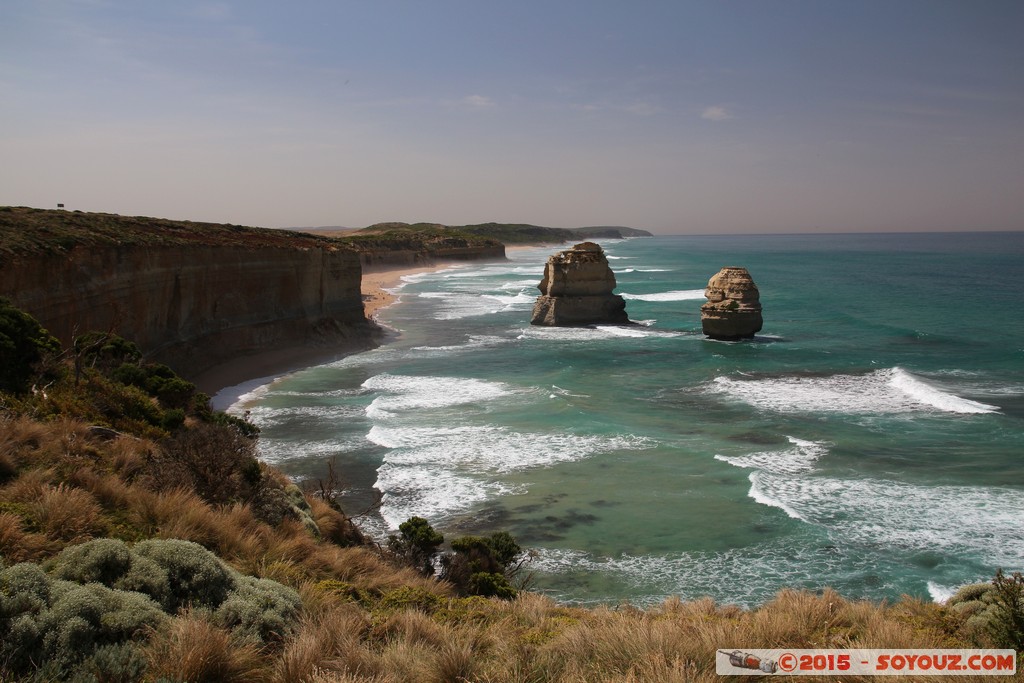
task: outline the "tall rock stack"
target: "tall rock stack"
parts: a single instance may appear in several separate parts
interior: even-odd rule
[[[625,324],[629,322],[625,309],[625,302],[621,296],[612,293],[617,283],[601,246],[591,242],[584,242],[550,257],[547,262],[543,278],[538,287],[541,292],[533,310],[531,324],[549,326],[578,326],[598,323],[615,324]]]
[[[750,338],[763,328],[762,309],[759,299],[759,291],[746,268],[736,267],[724,267],[710,279],[704,294],[709,301],[701,306],[702,327],[704,334],[714,339],[731,340]]]

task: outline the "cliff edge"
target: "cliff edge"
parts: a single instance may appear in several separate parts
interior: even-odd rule
[[[232,357],[297,345],[371,346],[377,328],[363,316],[360,257],[356,251],[328,238],[285,231],[137,217],[0,206],[0,293],[34,316],[67,346],[76,335],[92,330],[111,331],[134,340],[150,360],[164,362],[190,378]]]

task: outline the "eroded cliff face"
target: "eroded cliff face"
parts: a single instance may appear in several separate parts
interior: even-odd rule
[[[501,260],[506,258],[505,246],[500,244],[491,246],[443,246],[429,249],[365,249],[360,252],[360,260],[364,270],[383,269],[399,267],[429,266],[441,261],[494,260]]]
[[[737,340],[752,337],[763,328],[762,309],[759,299],[759,291],[746,267],[724,267],[710,279],[705,292],[708,302],[701,306],[702,330],[707,336],[722,340]]]
[[[0,293],[34,316],[67,345],[75,335],[91,330],[112,331],[137,343],[149,359],[166,363],[185,376],[193,376],[231,357],[300,344],[370,344],[375,328],[365,320],[360,289],[361,269],[357,253],[320,246],[297,248],[222,246],[130,246],[78,245],[64,253],[22,254],[5,260],[0,271]]]
[[[617,283],[603,251],[597,243],[584,242],[550,257],[546,264],[543,278],[538,287],[541,293],[532,312],[531,325],[564,326],[585,325],[599,323],[624,324],[629,322],[623,298],[612,293]]]

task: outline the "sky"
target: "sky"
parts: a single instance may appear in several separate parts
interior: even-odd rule
[[[272,227],[364,226],[383,221],[446,223],[515,222],[560,227],[627,225],[660,234],[1024,230],[1024,3],[1017,0],[750,0],[524,0],[206,1],[173,0],[0,0],[0,205],[34,206]]]

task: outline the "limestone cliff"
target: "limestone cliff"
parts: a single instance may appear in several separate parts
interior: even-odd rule
[[[76,335],[90,330],[113,331],[136,342],[149,358],[166,363],[189,377],[228,359],[253,352],[313,342],[368,345],[375,328],[364,319],[361,291],[361,269],[358,254],[323,238],[304,237],[295,233],[92,214],[6,209],[0,213],[0,293],[37,318],[48,329],[66,344]]]
[[[759,299],[759,291],[746,268],[736,267],[724,267],[710,279],[704,294],[709,301],[701,306],[702,330],[708,337],[724,340],[735,340],[752,337],[763,328],[762,309]]]
[[[601,246],[591,242],[584,242],[550,257],[546,264],[543,278],[538,287],[541,292],[534,307],[531,321],[532,325],[561,326],[585,325],[597,323],[624,324],[629,322],[625,310],[625,303],[622,297],[612,293],[617,283]]]

